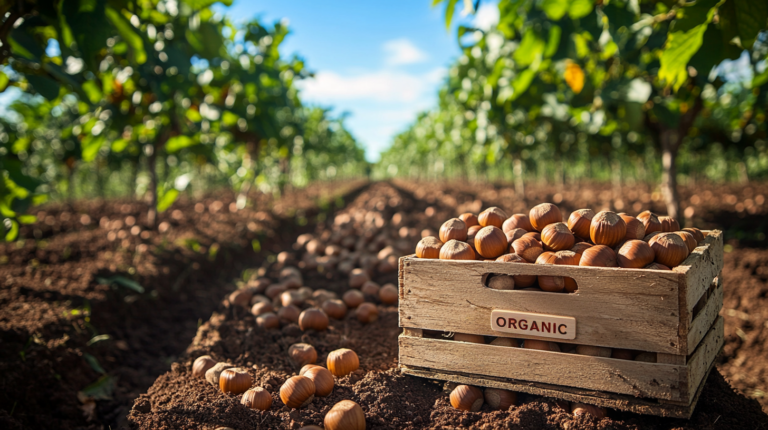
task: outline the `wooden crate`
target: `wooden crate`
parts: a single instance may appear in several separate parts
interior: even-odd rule
[[[408,256],[400,259],[399,284],[400,288],[399,321],[404,330],[399,340],[400,352],[399,365],[403,373],[473,385],[503,388],[647,414],[689,418],[709,372],[723,344],[723,320],[719,317],[723,296],[722,280],[719,275],[723,265],[723,233],[714,229],[682,264],[671,271],[503,263],[497,262],[432,260]],[[653,363],[462,342],[427,334],[436,332],[474,334],[618,348],[657,353],[657,362]],[[539,314],[544,318],[574,319],[575,331],[569,338],[507,333],[494,330],[491,315],[494,310]],[[488,274],[568,276],[578,282],[578,291],[572,294],[517,290],[506,291],[487,288],[484,284]]]

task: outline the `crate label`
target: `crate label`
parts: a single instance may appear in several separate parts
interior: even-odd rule
[[[542,314],[500,310],[493,310],[491,314],[491,326],[492,330],[500,332],[559,339],[575,339],[576,331],[576,321],[574,317],[570,317]]]

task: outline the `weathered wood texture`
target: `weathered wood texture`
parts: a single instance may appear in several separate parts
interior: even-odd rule
[[[702,387],[719,351],[723,345],[723,319],[719,317],[686,365],[658,364],[507,347],[414,337],[403,334],[400,338],[400,365],[402,373],[474,385],[500,388],[588,403],[640,413],[686,418],[690,416]]]
[[[672,271],[501,263],[497,262],[432,260],[405,257],[400,260],[400,326],[442,331],[487,335],[547,339],[534,336],[505,334],[491,330],[490,313],[495,309],[575,317],[577,321],[576,339],[562,342],[630,349],[688,356],[696,344],[688,344],[689,313],[695,304],[688,306],[689,302],[702,296],[722,266],[722,233],[712,230],[704,241],[681,266]],[[577,293],[565,294],[515,290],[507,291],[489,289],[483,285],[483,278],[489,273],[566,276],[573,278],[579,285]]]
[[[691,324],[687,336],[687,344],[690,349],[696,348],[707,333],[713,322],[716,320],[723,305],[724,288],[723,288],[720,275],[713,282],[714,288],[709,296],[703,309],[696,315]]]

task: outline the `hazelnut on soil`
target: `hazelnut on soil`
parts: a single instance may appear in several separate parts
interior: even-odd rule
[[[461,214],[458,218],[463,221],[466,224],[467,228],[477,225],[479,225],[478,217],[472,213],[463,213],[465,214]]]
[[[343,400],[334,405],[324,418],[324,422],[325,430],[365,430],[366,426],[365,419],[365,415],[361,407],[353,401],[349,400]]]
[[[364,270],[360,268],[355,268],[350,272],[349,283],[350,288],[360,288],[366,281],[370,280],[368,273]]]
[[[626,224],[622,218],[614,212],[607,211],[603,211],[596,214],[593,218],[590,227],[590,237],[593,243],[597,245],[604,245],[612,247],[618,244],[626,236]]]
[[[217,362],[208,355],[204,355],[197,358],[194,362],[192,368],[192,373],[193,377],[198,378],[204,377],[207,370],[213,367]]]
[[[578,345],[576,348],[576,354],[583,355],[610,358],[612,353],[612,348],[601,347],[588,345]]]
[[[507,390],[495,388],[486,388],[484,391],[484,398],[486,403],[492,408],[496,410],[506,410],[517,403],[517,393]]]
[[[306,343],[297,343],[290,346],[288,350],[288,353],[291,360],[297,367],[303,366],[307,364],[314,364],[317,359],[317,353],[314,347]]]
[[[275,311],[272,304],[268,302],[258,302],[251,307],[251,312],[254,316],[258,316],[266,313]]]
[[[280,325],[278,317],[272,312],[268,312],[258,316],[256,319],[256,323],[258,327],[262,328],[267,329],[279,328]]]
[[[560,352],[560,349],[557,343],[532,339],[526,339],[523,344],[523,348],[539,350],[556,352]]]
[[[316,388],[314,382],[306,376],[293,376],[287,380],[280,389],[280,397],[284,404],[290,408],[300,408],[308,405],[314,399]]]
[[[599,420],[605,418],[607,415],[606,409],[601,407],[579,403],[573,403],[571,406],[571,411],[574,416],[579,416],[589,414],[593,416]]]
[[[315,366],[306,370],[302,375],[312,380],[315,386],[315,395],[321,397],[328,396],[332,391],[334,387],[334,380],[333,376],[329,370],[323,367]]]
[[[514,284],[515,288],[523,288],[528,287],[534,284],[537,279],[537,275],[513,275]],[[512,254],[506,254],[499,257],[495,260],[502,262],[512,263],[531,264],[520,256],[514,253]]]
[[[305,331],[311,329],[318,331],[322,331],[326,330],[329,324],[328,316],[321,310],[316,308],[310,308],[305,310],[300,314],[298,322],[300,328]]]
[[[347,308],[346,304],[342,301],[337,299],[333,299],[323,302],[321,308],[330,318],[339,319],[339,320],[344,318],[347,312]],[[355,289],[350,291],[356,291]]]
[[[502,223],[502,229],[505,233],[514,229],[519,228],[529,232],[534,230],[534,229],[527,214],[514,214]]]
[[[535,262],[538,257],[544,251],[540,242],[534,238],[529,236],[523,236],[511,245],[512,250],[527,261],[531,263]]]
[[[399,292],[396,286],[390,283],[383,286],[379,291],[379,298],[383,304],[392,305],[397,304],[399,295]]]
[[[374,296],[378,296],[378,295],[380,288],[378,284],[372,281],[368,281],[361,287],[360,291],[365,295]]]
[[[469,334],[461,333],[455,333],[453,339],[455,341],[467,342],[472,343],[485,344],[484,336],[480,335]]]
[[[252,384],[252,378],[248,372],[244,369],[237,369],[229,368],[231,369],[226,369],[221,372],[219,380],[219,386],[222,392],[230,394],[239,394],[245,392]]]
[[[481,390],[476,387],[465,385],[459,385],[450,393],[450,400],[451,404],[454,408],[466,411],[473,412],[479,411],[482,406],[484,398]]]
[[[557,222],[548,225],[542,230],[541,235],[542,241],[546,250],[555,251],[567,250],[574,246],[575,242],[575,238],[573,234],[565,224],[561,222]]]
[[[641,221],[635,217],[630,216],[625,214],[620,214],[620,216],[624,221],[626,225],[626,231],[625,235],[624,240],[628,241],[633,240],[642,240],[646,235],[645,231],[645,227]]]
[[[673,233],[663,233],[654,237],[649,244],[655,254],[655,262],[671,267],[676,267],[688,257],[689,253],[687,246],[681,237]]]
[[[321,366],[314,364],[306,364],[300,369],[299,374],[301,376],[302,376],[310,369],[316,367],[321,367]]]
[[[350,349],[343,348],[330,352],[327,358],[327,368],[332,374],[338,377],[342,377],[353,372],[359,368],[359,359],[356,353]]]
[[[370,323],[374,321],[378,318],[378,311],[376,305],[368,302],[364,302],[357,307],[356,314],[357,320],[365,324]]]
[[[573,233],[575,235],[582,238],[588,238],[589,236],[591,222],[595,214],[595,212],[591,209],[580,209],[571,213],[568,220],[567,226]]]
[[[655,257],[654,251],[649,244],[641,240],[629,240],[622,245],[617,254],[617,261],[620,267],[625,268],[642,268],[653,262]]]
[[[300,315],[301,311],[297,306],[292,305],[288,305],[283,307],[278,310],[277,314],[278,318],[281,322],[286,324],[293,323],[297,323]]]
[[[342,299],[348,308],[355,308],[364,302],[364,295],[360,291],[356,290],[349,290],[342,295]]]
[[[453,239],[461,241],[465,241],[467,237],[467,227],[465,223],[458,218],[453,218],[443,223],[439,231],[439,237],[442,242],[447,242]]]
[[[296,306],[300,306],[304,303],[300,293],[296,290],[289,290],[280,294],[280,302],[283,307],[292,305]]]
[[[541,203],[530,210],[529,217],[531,223],[535,230],[541,232],[547,225],[559,222],[562,222],[563,218],[559,208],[553,204],[549,203]]]
[[[236,306],[245,307],[249,305],[251,297],[253,295],[251,291],[247,289],[238,289],[231,293],[228,298],[229,303]]]
[[[272,399],[270,393],[260,386],[249,390],[244,393],[241,399],[241,404],[251,409],[263,410],[267,410],[271,407]]]
[[[476,234],[474,242],[475,248],[482,257],[489,258],[495,258],[505,253],[508,249],[508,245],[506,237],[500,229],[494,226],[487,226],[483,228]]]
[[[687,247],[688,247],[689,253],[694,251],[693,250],[699,245],[693,234],[687,231],[676,231],[675,233],[683,239]]]
[[[439,258],[446,260],[475,260],[475,253],[467,243],[456,240],[451,240],[444,244],[440,251]]]
[[[206,371],[205,376],[206,381],[210,384],[215,386],[219,386],[219,380],[221,374],[224,370],[235,367],[231,364],[227,363],[218,363]]]
[[[267,287],[265,293],[265,295],[271,299],[273,299],[281,294],[285,291],[287,290],[287,289],[286,285],[282,283],[277,283],[279,284],[273,284]]]
[[[506,213],[501,209],[497,207],[490,207],[483,211],[478,215],[478,221],[480,226],[486,227],[491,225],[501,229],[504,222],[508,217]]]
[[[617,257],[614,251],[610,247],[603,245],[595,245],[583,251],[580,259],[579,266],[598,267],[618,267]]]
[[[643,224],[645,228],[645,234],[646,236],[652,233],[657,232],[662,232],[662,226],[658,216],[649,211],[645,211],[641,213],[635,218],[640,220]]]

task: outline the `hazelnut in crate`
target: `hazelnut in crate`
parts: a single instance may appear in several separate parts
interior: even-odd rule
[[[414,255],[401,258],[399,269],[400,292],[399,321],[404,329],[399,341],[399,362],[402,373],[460,384],[450,400],[459,409],[476,410],[485,402],[499,404],[517,391],[563,399],[595,414],[612,408],[653,415],[690,418],[708,374],[723,344],[723,320],[719,315],[724,294],[720,274],[723,264],[722,231],[681,228],[676,220],[647,211],[637,215],[580,209],[565,218],[557,206],[545,202],[532,208],[529,213],[508,215],[496,206],[477,214],[466,213],[444,222],[437,237],[422,238]]]

